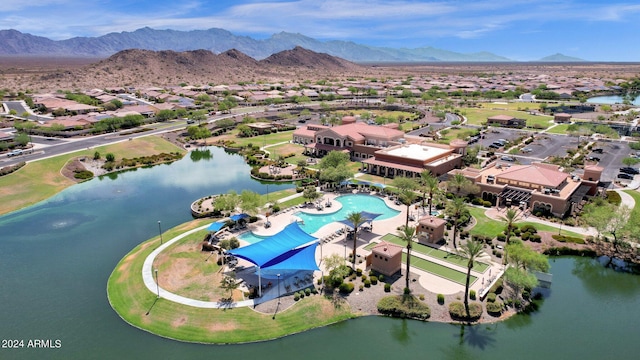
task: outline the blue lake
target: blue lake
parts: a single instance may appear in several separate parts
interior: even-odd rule
[[[624,99],[623,96],[617,95],[611,95],[607,96],[600,96],[594,97],[587,99],[587,103],[606,104],[623,104]],[[636,106],[640,106],[640,94],[632,96],[631,104]]]
[[[539,306],[539,310],[528,315],[519,315],[500,323],[468,327],[375,317],[362,318],[264,343],[227,346],[212,346],[182,343],[161,338],[129,326],[109,306],[106,295],[107,279],[118,261],[136,245],[158,234],[158,221],[167,229],[191,219],[189,203],[202,196],[234,190],[250,189],[262,193],[266,191],[266,186],[249,178],[249,168],[240,157],[212,148],[212,159],[195,161],[188,157],[172,164],[122,173],[113,179],[97,179],[74,186],[37,205],[0,217],[0,339],[60,339],[62,347],[58,349],[0,349],[0,359],[154,359],[191,358],[328,359],[374,359],[403,358],[497,359],[511,357],[527,359],[562,358],[574,359],[633,358],[640,352],[640,342],[636,341],[640,303],[640,277],[611,271],[602,267],[594,260],[582,258],[561,258],[552,260],[553,286]],[[270,191],[281,189],[269,184]]]

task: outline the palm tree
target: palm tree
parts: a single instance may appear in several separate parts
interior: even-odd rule
[[[468,212],[467,206],[462,198],[456,196],[452,201],[448,203],[446,211],[447,214],[454,219],[453,228],[453,245],[457,250],[456,239],[459,228],[461,216],[467,212]]]
[[[504,221],[506,224],[506,242],[508,245],[511,234],[511,232],[515,226],[515,223],[520,219],[519,215],[515,209],[509,208],[505,213],[505,217],[500,217],[500,220]]]
[[[353,266],[354,271],[355,269],[356,254],[357,240],[357,236],[359,227],[364,223],[366,219],[364,217],[361,212],[352,212],[348,214],[347,218],[352,224],[354,228],[353,245],[352,260]]]
[[[428,170],[425,170],[420,173],[422,184],[423,184],[422,188],[423,192],[423,200],[427,192],[429,195],[429,201],[428,199],[429,207],[429,216],[432,212],[432,208],[433,200],[434,193],[437,191],[439,183],[438,179]]]
[[[407,264],[406,271],[406,288],[409,289],[410,279],[409,280],[410,274],[410,263],[411,255],[412,243],[415,238],[416,234],[416,228],[404,225],[397,233],[397,236],[407,243],[407,257],[406,266]]]
[[[467,270],[465,290],[464,299],[464,304],[466,313],[468,318],[470,318],[470,314],[468,300],[468,296],[470,283],[471,271],[474,265],[474,263],[478,258],[484,254],[483,245],[482,243],[474,240],[470,240],[464,243],[457,251],[457,255],[467,260]]]
[[[470,183],[470,180],[468,179],[463,175],[459,173],[456,173],[453,177],[448,180],[447,183],[449,190],[455,189],[454,194],[459,195],[460,195],[461,191]]]
[[[417,182],[413,178],[403,177],[397,177],[393,179],[392,184],[399,190],[398,197],[407,207],[406,221],[405,226],[408,226],[409,219],[410,205],[415,201],[416,195],[414,191],[418,186]]]

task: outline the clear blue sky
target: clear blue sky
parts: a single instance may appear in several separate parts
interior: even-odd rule
[[[320,40],[343,40],[374,46],[415,48],[429,46],[463,53],[487,51],[516,60],[536,60],[556,52],[592,61],[640,61],[640,3],[636,0],[480,0],[476,1],[382,0],[277,0],[268,1],[248,0],[155,0],[151,1],[69,0],[3,0],[0,6],[0,29],[12,29],[57,40],[80,36],[98,36],[113,32],[131,31],[147,26],[155,29],[198,30],[221,28],[236,34],[262,39],[282,31],[301,34]]]

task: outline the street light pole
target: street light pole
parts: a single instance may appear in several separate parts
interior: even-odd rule
[[[280,275],[278,272],[277,276],[278,280],[278,306],[280,303]]]
[[[159,234],[160,238],[160,245],[162,245],[163,241],[162,235],[161,222],[162,221],[158,221]]]
[[[154,270],[156,279],[157,291],[157,298],[160,298],[159,287],[158,273],[158,269],[156,267]]]

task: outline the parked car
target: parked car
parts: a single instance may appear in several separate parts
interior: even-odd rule
[[[489,145],[489,148],[498,149],[502,146],[498,145],[495,145],[497,144],[493,143]]]
[[[601,148],[594,148],[596,149],[592,149],[592,152],[601,154],[603,153],[603,149]]]
[[[524,153],[529,153],[533,151],[533,149],[531,148],[523,148],[522,151]]]
[[[619,173],[617,176],[618,178],[623,179],[633,180],[634,178],[634,176],[630,174],[626,173]]]
[[[516,160],[512,157],[508,156],[503,156],[502,155],[501,160],[506,161],[512,162]]]
[[[624,168],[620,168],[620,172],[630,174],[640,174],[640,172],[638,169],[631,167],[622,167]]]
[[[600,158],[598,157],[590,156],[586,159],[593,161],[595,161],[599,162],[600,160]]]

